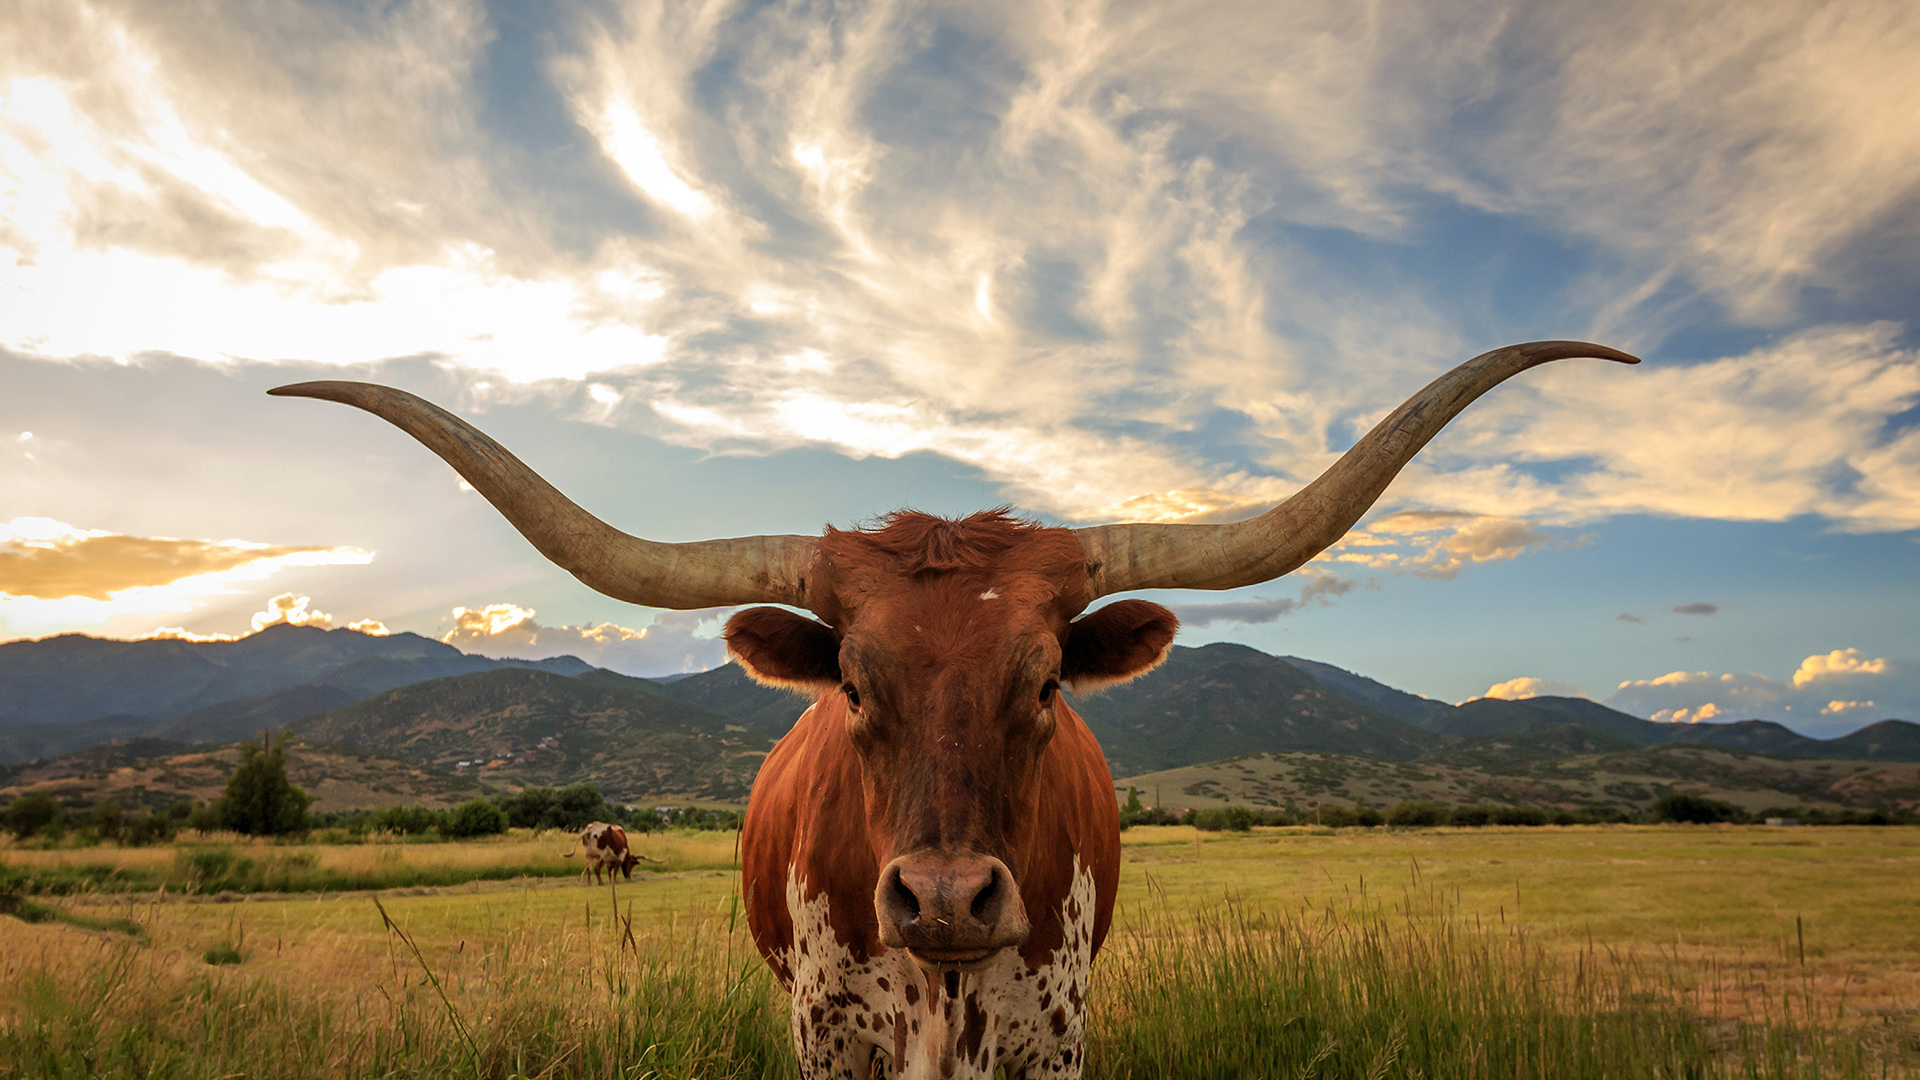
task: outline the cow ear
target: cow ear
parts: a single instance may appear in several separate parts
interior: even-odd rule
[[[1166,607],[1140,600],[1121,600],[1098,610],[1070,624],[1062,645],[1062,681],[1078,692],[1086,692],[1135,678],[1163,661],[1178,629],[1178,618]]]
[[[839,668],[839,643],[832,629],[819,622],[780,608],[758,607],[738,612],[728,621],[723,634],[729,653],[760,683],[797,690],[815,691],[839,685],[842,680]]]

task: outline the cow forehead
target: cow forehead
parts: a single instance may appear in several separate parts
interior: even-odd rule
[[[843,613],[842,662],[872,673],[892,671],[921,682],[1010,677],[1057,668],[1060,656],[1059,635],[1069,621],[1048,584],[1028,574],[951,574],[936,579],[897,580],[866,596],[864,603]]]

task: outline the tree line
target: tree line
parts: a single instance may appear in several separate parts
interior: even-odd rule
[[[1669,793],[1645,812],[1631,815],[1609,805],[1575,810],[1497,804],[1452,806],[1426,801],[1403,801],[1390,807],[1369,805],[1362,798],[1351,807],[1330,804],[1305,809],[1291,802],[1282,807],[1261,809],[1238,805],[1180,812],[1141,805],[1139,788],[1131,787],[1119,814],[1123,830],[1136,825],[1189,825],[1205,831],[1246,831],[1256,826],[1397,827],[1434,827],[1535,826],[1622,823],[1756,823],[1771,819],[1787,819],[1810,825],[1867,825],[1920,824],[1920,814],[1899,808],[1828,810],[1778,806],[1750,814],[1734,804],[1686,793]]]
[[[469,801],[449,810],[415,805],[325,813],[313,813],[311,796],[287,777],[287,745],[264,740],[242,746],[242,759],[221,796],[206,804],[183,799],[164,809],[129,814],[118,800],[107,800],[84,811],[72,812],[50,794],[35,791],[18,797],[5,809],[4,827],[21,840],[36,836],[60,837],[77,830],[84,839],[111,840],[130,847],[171,841],[181,830],[229,831],[256,836],[298,835],[317,829],[341,829],[350,839],[384,833],[408,835],[435,833],[450,840],[501,834],[511,827],[576,831],[592,821],[607,821],[641,833],[667,828],[738,829],[740,813],[696,807],[630,808],[608,801],[594,784],[583,782],[556,789],[539,787]]]

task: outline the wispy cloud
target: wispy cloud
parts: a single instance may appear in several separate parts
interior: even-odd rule
[[[1346,536],[1318,560],[1451,581],[1468,564],[1510,560],[1552,542],[1555,538],[1521,519],[1459,512],[1405,511],[1385,515]]]
[[[591,419],[720,453],[763,453],[817,445],[854,457],[939,453],[977,468],[1011,500],[1065,520],[1175,519],[1271,504],[1319,473],[1355,435],[1432,374],[1489,342],[1489,297],[1370,271],[1378,245],[1429,243],[1436,213],[1486,214],[1547,243],[1597,250],[1589,278],[1553,310],[1601,330],[1653,324],[1704,295],[1738,321],[1777,324],[1807,287],[1838,288],[1835,254],[1913,196],[1916,28],[1897,3],[1765,3],[1736,17],[1667,5],[1413,6],[1393,16],[1325,1],[1258,13],[1236,4],[903,6],[734,8],[634,0],[548,18],[516,97],[550,106],[540,124],[504,125],[487,111],[505,89],[485,8],[440,1],[356,13],[284,5],[214,9],[188,22],[164,6],[36,5],[0,54],[1,244],[0,345],[52,358],[170,353],[225,362],[430,356],[481,381],[593,380]],[[1419,572],[1437,576],[1535,546],[1538,526],[1637,511],[1766,521],[1813,513],[1860,531],[1920,525],[1920,429],[1889,426],[1920,397],[1920,364],[1889,327],[1830,325],[1736,357],[1654,371],[1545,372],[1436,445],[1388,498],[1517,523],[1477,537],[1456,533]],[[118,297],[115,319],[98,318],[98,296]]]
[[[1221,603],[1173,605],[1172,609],[1179,618],[1183,628],[1203,628],[1219,623],[1258,624],[1269,623],[1312,604],[1331,605],[1335,597],[1345,595],[1359,585],[1354,580],[1329,573],[1311,575],[1300,587],[1296,597],[1256,598]]]
[[[100,624],[118,616],[137,613],[190,611],[201,597],[235,593],[237,583],[263,580],[287,568],[366,564],[373,555],[350,547],[270,545],[240,540],[209,541],[123,535],[104,530],[81,529],[46,518],[18,518],[0,525],[0,630],[13,635],[32,634],[43,628]]]
[[[1707,602],[1690,602],[1673,607],[1673,612],[1686,615],[1709,616],[1717,614],[1720,609],[1720,605]]]

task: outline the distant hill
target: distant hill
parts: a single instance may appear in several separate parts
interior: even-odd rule
[[[0,644],[0,762],[55,756],[114,738],[159,735],[185,742],[222,742],[393,688],[432,679],[508,667],[545,670],[569,676],[593,669],[573,656],[536,661],[498,660],[463,653],[451,646],[410,633],[376,636],[347,629],[330,630],[282,624],[231,642],[118,641],[75,634]]]
[[[1827,742],[1835,751],[1834,756],[1865,760],[1906,761],[1920,761],[1920,725],[1899,719],[1888,719]]]
[[[1782,758],[1693,744],[1670,744],[1597,754],[1581,754],[1526,763],[1441,755],[1413,762],[1385,762],[1365,757],[1297,753],[1259,754],[1116,779],[1116,793],[1123,799],[1129,785],[1140,788],[1147,805],[1206,808],[1232,804],[1269,807],[1353,806],[1357,798],[1379,808],[1403,801],[1431,801],[1449,805],[1500,804],[1571,810],[1607,806],[1630,812],[1644,811],[1669,792],[1680,791],[1734,803],[1750,812],[1792,806],[1824,809],[1901,807],[1920,808],[1920,764],[1855,762]]]
[[[752,730],[776,739],[791,729],[800,715],[812,702],[812,696],[789,690],[764,686],[754,681],[739,664],[730,662],[707,672],[654,681],[658,690],[667,695],[729,717]]]
[[[1266,751],[1300,751],[1365,755],[1397,761],[1410,759],[1442,742],[1438,737],[1349,699],[1285,661],[1242,645],[1218,642],[1199,648],[1174,647],[1163,665],[1132,682],[1074,701],[1074,706],[1098,738],[1116,774],[1148,771]]]
[[[1455,707],[1447,703],[1405,692],[1330,664],[1291,656],[1280,658],[1334,690],[1357,702],[1367,705],[1390,717],[1429,731],[1437,731],[1439,718],[1451,713]]]
[[[573,657],[534,661],[490,660],[414,634],[374,637],[353,631],[277,626],[234,642],[110,641],[75,635],[0,645],[0,765],[54,759],[121,740],[104,754],[158,753],[166,747],[138,741],[223,745],[270,728],[300,730],[318,745],[348,746],[404,760],[413,768],[470,776],[504,788],[589,781],[623,801],[744,798],[761,757],[809,704],[805,696],[755,684],[737,664],[665,680],[638,679],[596,669]],[[1888,719],[1839,739],[1815,740],[1768,721],[1661,725],[1581,698],[1479,699],[1455,706],[1407,693],[1329,664],[1222,643],[1198,648],[1175,647],[1161,667],[1134,682],[1074,700],[1119,776],[1153,773],[1262,754],[1333,755],[1472,772],[1484,781],[1564,784],[1599,758],[1670,745],[1697,744],[1745,754],[1829,761],[1920,762],[1920,725]],[[82,773],[130,767],[95,763]]]
[[[523,669],[502,669],[410,685],[295,722],[294,729],[313,741],[383,753],[427,768],[469,775],[506,790],[592,781],[610,798],[628,802],[682,798],[742,801],[772,740],[730,718],[667,696],[652,682],[594,670],[576,678]]]
[[[164,740],[136,739],[104,745],[45,762],[7,767],[0,775],[0,804],[29,792],[45,792],[72,805],[94,805],[116,798],[128,810],[165,808],[182,799],[207,802],[221,796],[241,757],[240,742],[214,747],[184,748]],[[397,805],[448,807],[491,793],[474,779],[450,775],[366,751],[327,746],[296,738],[289,741],[288,775],[314,798],[313,810],[327,812]]]

